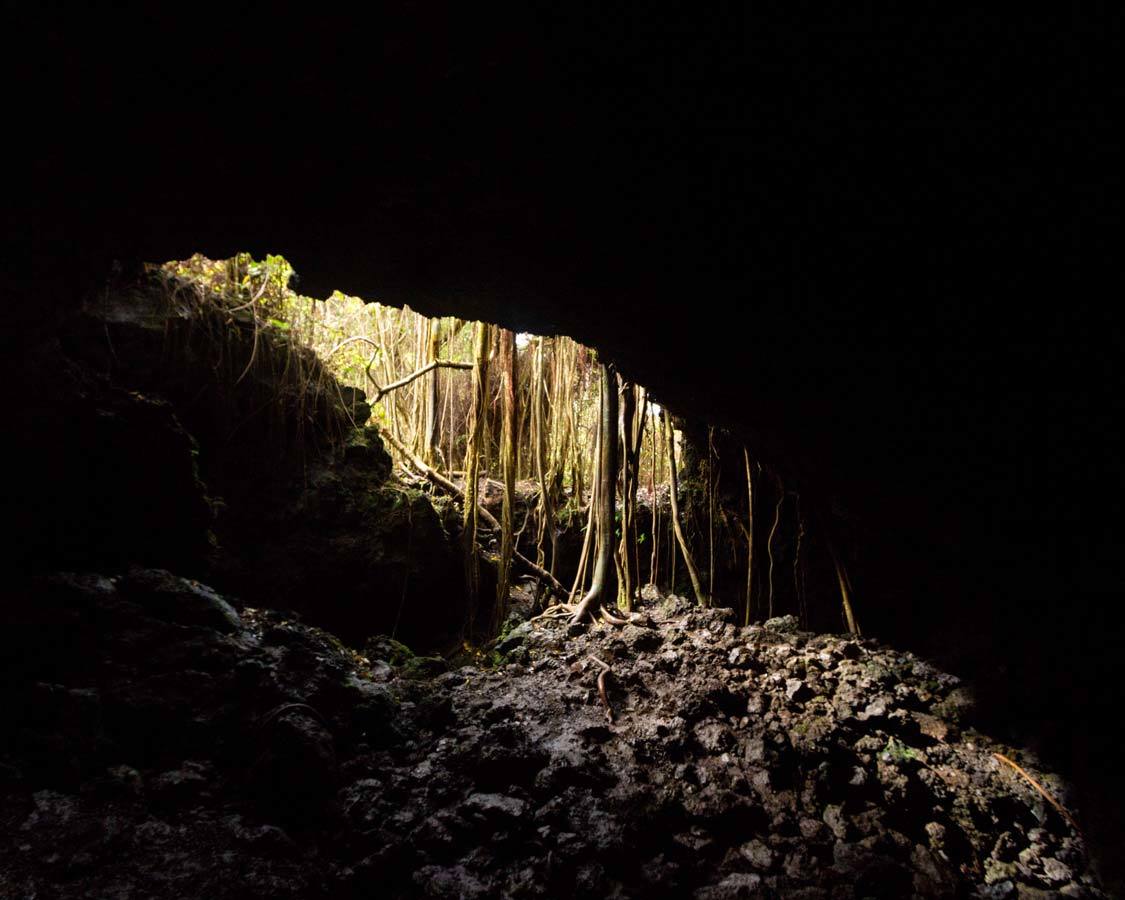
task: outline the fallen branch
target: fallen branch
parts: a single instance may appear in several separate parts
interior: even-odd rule
[[[1077,834],[1081,837],[1082,832],[1077,822],[1062,806],[1058,801],[1053,798],[1045,788],[1020,766],[1002,754],[994,752],[992,755],[999,761],[1008,765],[1027,781],[1038,793],[1042,795],[1063,818],[1074,828]]]
[[[611,671],[610,666],[593,655],[589,655],[588,658],[603,669],[598,676],[597,685],[600,698],[605,708],[606,718],[608,723],[613,724],[614,720],[612,709],[609,703],[605,682],[606,677]]]

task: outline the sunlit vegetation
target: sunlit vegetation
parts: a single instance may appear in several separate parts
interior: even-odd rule
[[[743,492],[723,495],[713,428],[693,451],[697,457],[687,509],[680,477],[687,438],[646,389],[623,378],[592,349],[563,336],[520,334],[486,323],[437,318],[335,292],[324,301],[301,295],[291,288],[293,269],[283,257],[271,255],[260,261],[244,254],[218,262],[199,255],[156,268],[185,302],[181,315],[205,315],[238,325],[253,343],[250,360],[235,380],[251,374],[258,342],[269,340],[312,351],[357,425],[377,428],[401,478],[455,498],[462,504],[462,538],[469,609],[468,634],[497,634],[504,623],[511,583],[517,574],[535,576],[547,617],[626,623],[643,584],[682,586],[704,607],[717,597],[717,557],[744,555],[745,580],[727,590],[727,602],[741,606],[745,622],[782,612],[774,593],[783,576],[775,570],[775,540],[788,496],[795,505],[796,553],[791,552],[793,611],[805,617],[801,547],[805,527],[797,495],[790,495],[776,476],[756,485],[766,471],[740,447],[736,478],[746,477]],[[753,507],[764,486],[775,507],[765,548],[766,572],[755,574]],[[841,560],[832,558],[849,630],[858,631],[851,609],[851,587]],[[496,598],[481,596],[481,563],[495,568]],[[564,560],[559,540],[566,535],[582,535],[577,559]]]

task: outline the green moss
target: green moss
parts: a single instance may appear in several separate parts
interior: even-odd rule
[[[915,761],[920,758],[918,752],[913,748],[892,737],[891,737],[882,751],[885,759],[897,762]]]
[[[415,659],[415,655],[410,649],[400,642],[386,635],[378,635],[368,639],[365,645],[365,655],[370,659],[380,659],[395,667],[402,666]]]
[[[448,671],[448,665],[443,658],[435,656],[420,657],[414,655],[400,666],[400,676],[411,679],[427,679],[435,677]]]
[[[861,665],[861,672],[875,680],[882,680],[890,674],[890,670],[876,661],[866,660]]]

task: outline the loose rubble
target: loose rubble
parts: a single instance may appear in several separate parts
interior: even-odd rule
[[[1027,756],[967,729],[970,688],[918,658],[862,639],[801,633],[791,617],[739,628],[728,610],[701,610],[674,596],[643,603],[644,624],[586,629],[555,621],[510,622],[488,669],[417,658],[386,637],[369,641],[367,657],[276,612],[240,610],[205,586],[156,570],[136,570],[117,577],[61,575],[35,579],[23,588],[33,621],[7,624],[0,652],[10,674],[2,693],[10,711],[0,755],[0,866],[2,897],[822,897],[1101,897],[1080,836],[1035,789],[993,753],[1016,759],[1067,809],[1068,788]],[[610,666],[606,684],[614,722],[606,722],[592,656]]]

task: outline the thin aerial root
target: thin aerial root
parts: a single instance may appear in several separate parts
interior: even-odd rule
[[[614,720],[612,709],[609,702],[605,681],[611,671],[610,666],[593,655],[587,657],[602,669],[598,677],[597,684],[600,699],[605,708],[606,719],[608,723],[613,724]]]
[[[995,758],[1011,767],[1051,804],[1056,811],[1073,827],[1078,835],[1082,837],[1082,832],[1077,822],[1044,787],[1020,766],[1002,754],[992,753]]]

